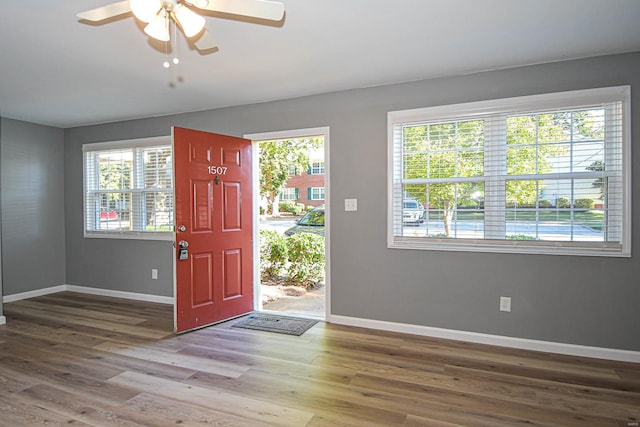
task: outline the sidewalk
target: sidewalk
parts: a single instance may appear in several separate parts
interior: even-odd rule
[[[324,318],[326,314],[325,309],[325,294],[326,288],[324,285],[316,289],[311,290],[300,296],[280,296],[277,300],[263,304],[263,310],[283,312],[281,313],[285,315],[300,315]],[[262,285],[263,293],[273,291],[265,288],[275,288],[272,286]]]

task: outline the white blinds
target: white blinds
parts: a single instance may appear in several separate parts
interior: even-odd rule
[[[460,109],[470,111],[468,115],[456,115],[456,105],[443,114],[440,108],[435,114],[427,109],[408,112],[404,121],[402,112],[390,113],[391,173],[391,244],[410,238],[488,240],[508,240],[520,245],[545,241],[561,246],[566,241],[567,247],[580,246],[621,250],[626,231],[628,172],[625,167],[624,118],[623,97],[603,96],[605,102],[594,102],[594,93],[576,98],[576,103],[571,106],[572,93],[550,95],[544,109],[538,96],[527,106],[526,97],[520,98],[510,106],[508,101],[468,104]]]
[[[135,233],[160,233],[173,231],[173,174],[171,145],[157,145],[139,147],[95,149],[85,148],[84,158],[85,186],[85,232],[90,233],[120,234]]]

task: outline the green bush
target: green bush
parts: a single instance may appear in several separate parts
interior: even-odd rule
[[[594,206],[594,201],[593,199],[585,198],[579,198],[581,199],[576,199],[574,202],[574,207],[577,209],[592,209]]]
[[[288,257],[288,248],[287,239],[274,230],[260,230],[260,270],[262,275],[269,277],[274,277],[279,275],[286,265]]]
[[[570,200],[567,198],[561,197],[556,199],[556,207],[559,208],[570,208]]]
[[[518,235],[508,235],[506,236],[506,240],[537,240],[535,237],[521,234],[516,234]]]
[[[296,283],[304,285],[309,285],[322,279],[324,274],[325,256],[325,240],[323,236],[311,233],[299,233],[291,236],[287,239],[287,244],[289,265],[287,270],[290,281]]]
[[[457,205],[458,209],[478,209],[480,205],[480,203],[474,200],[470,199],[463,199]]]
[[[282,212],[288,212],[294,215],[300,215],[306,207],[303,204],[287,201],[283,202],[279,202],[279,211]]]
[[[547,208],[551,207],[551,203],[550,200],[543,199],[538,201],[538,206],[541,208]]]

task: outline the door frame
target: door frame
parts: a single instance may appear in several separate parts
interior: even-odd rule
[[[330,178],[330,145],[329,126],[320,127],[268,132],[246,134],[242,137],[252,141],[253,161],[253,196],[254,200],[253,231],[253,263],[254,309],[261,309],[260,280],[260,273],[259,218],[258,214],[260,193],[259,172],[259,142],[267,140],[290,139],[321,135],[324,137],[325,186],[325,256],[326,260],[325,269],[325,322],[331,322],[331,299],[330,248]]]

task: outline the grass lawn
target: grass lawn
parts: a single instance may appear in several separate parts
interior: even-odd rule
[[[601,231],[604,223],[604,212],[593,210],[575,210],[573,211],[556,209],[524,210],[515,211],[512,209],[506,211],[506,221],[528,221],[551,222],[572,222],[596,230]],[[458,210],[455,218],[459,221],[471,220],[480,221],[484,221],[484,212],[475,210]],[[429,211],[429,218],[432,220],[442,220],[442,213],[439,211]]]

